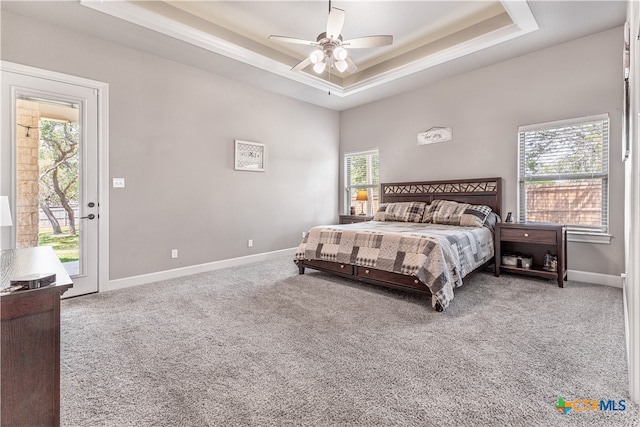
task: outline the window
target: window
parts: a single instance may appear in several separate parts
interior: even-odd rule
[[[364,213],[371,216],[378,209],[379,199],[379,162],[378,149],[369,151],[345,154],[345,187],[346,191],[345,204],[345,209],[346,213],[350,213],[350,207],[354,207],[356,214]],[[364,202],[355,200],[359,190],[367,190],[368,201]]]
[[[609,121],[608,114],[519,127],[519,221],[554,222],[566,224],[569,230],[590,233],[608,233],[608,167]]]

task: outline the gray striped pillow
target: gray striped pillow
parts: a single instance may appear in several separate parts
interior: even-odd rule
[[[426,208],[427,204],[423,202],[398,202],[394,203],[384,203],[380,205],[378,211],[374,216],[374,220],[381,221],[412,222],[421,222]]]

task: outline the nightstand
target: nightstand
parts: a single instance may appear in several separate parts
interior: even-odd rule
[[[339,215],[339,224],[348,224],[369,221],[373,219],[373,216],[361,215]]]
[[[535,223],[496,223],[495,242],[495,276],[499,276],[501,271],[511,272],[552,279],[556,279],[559,287],[563,287],[563,283],[566,278],[567,256],[566,228],[563,224],[549,223]],[[532,264],[530,268],[523,268],[519,266],[504,265],[501,258],[505,254],[522,254],[532,257]],[[545,255],[548,251],[557,258],[557,271],[548,271],[543,269]]]

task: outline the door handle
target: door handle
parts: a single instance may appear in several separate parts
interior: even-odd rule
[[[96,216],[93,214],[89,214],[89,215],[82,217],[79,218],[81,219],[86,219],[93,220]]]

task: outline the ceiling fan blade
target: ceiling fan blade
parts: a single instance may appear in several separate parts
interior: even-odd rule
[[[317,45],[317,42],[313,41],[311,41],[295,38],[283,36],[271,35],[268,38],[271,40],[273,40],[285,43],[289,43],[307,45]]]
[[[311,64],[311,60],[308,58],[307,58],[296,65],[290,70],[293,71],[297,71],[301,70],[305,68],[309,65]]]
[[[341,45],[351,48],[363,48],[378,47],[390,45],[393,43],[393,35],[374,35],[372,36],[367,36],[344,41]]]
[[[331,39],[337,40],[342,30],[344,23],[345,18],[345,14],[344,10],[338,8],[332,7],[328,17],[326,33],[326,36]]]
[[[346,71],[346,72],[351,73],[357,72],[358,68],[354,61],[349,57],[347,57],[346,60],[347,64],[348,62],[348,67]]]

